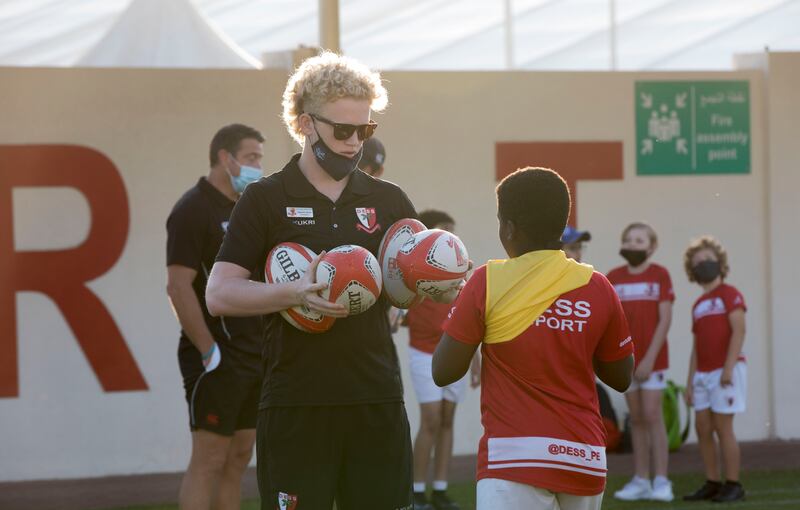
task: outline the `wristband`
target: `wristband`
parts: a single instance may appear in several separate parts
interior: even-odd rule
[[[217,347],[217,343],[213,343],[211,347],[207,352],[202,354],[202,360],[204,361],[208,361],[212,356]]]

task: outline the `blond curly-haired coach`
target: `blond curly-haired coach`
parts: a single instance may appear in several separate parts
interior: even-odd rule
[[[356,168],[365,142],[377,128],[370,112],[384,110],[388,97],[379,75],[354,60],[327,52],[304,62],[289,79],[283,98],[283,117],[289,133],[303,148],[283,169],[247,187],[232,214],[225,238],[210,277],[206,294],[209,311],[215,315],[267,315],[262,363],[264,376],[257,428],[258,477],[263,509],[292,508],[330,510],[334,499],[341,510],[383,510],[410,509],[412,496],[411,442],[403,401],[399,367],[383,302],[356,316],[348,317],[344,307],[325,301],[317,293],[326,285],[314,281],[317,256],[302,279],[288,283],[264,284],[263,270],[267,253],[278,243],[292,241],[319,253],[344,244],[357,244],[376,254],[384,231],[398,219],[417,216],[413,206],[403,191],[392,183],[374,179]],[[296,329],[275,312],[299,305],[336,318],[332,329],[312,335]]]

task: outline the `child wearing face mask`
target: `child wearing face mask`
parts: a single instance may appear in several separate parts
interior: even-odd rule
[[[742,349],[744,340],[746,307],[742,294],[734,287],[723,282],[729,272],[727,253],[720,243],[711,236],[704,236],[692,242],[684,254],[684,265],[689,280],[701,286],[704,292],[694,304],[692,311],[694,341],[687,384],[686,399],[695,408],[697,436],[705,468],[706,482],[694,493],[684,496],[684,500],[711,500],[717,502],[737,501],[744,498],[745,492],[739,480],[740,452],[733,428],[734,414],[745,412],[747,376],[745,359]],[[720,450],[726,480],[723,485],[718,462],[718,450]]]
[[[662,393],[667,381],[668,357],[667,334],[671,321],[674,292],[667,268],[649,261],[658,245],[656,232],[648,223],[636,222],[627,226],[622,233],[620,254],[628,263],[609,272],[608,279],[613,284],[622,304],[631,332],[635,349],[635,368],[633,381],[625,394],[630,413],[635,475],[632,480],[614,494],[615,498],[627,501],[645,500],[670,501],[674,499],[671,483],[667,478],[668,466],[668,441],[662,413]],[[651,482],[651,464],[654,472]]]

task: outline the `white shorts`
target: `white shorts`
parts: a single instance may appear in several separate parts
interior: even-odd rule
[[[744,412],[746,408],[747,367],[745,362],[739,360],[733,368],[732,385],[724,387],[720,385],[722,368],[707,372],[696,372],[693,381],[694,410],[699,411],[711,408],[712,412],[720,414],[731,414]]]
[[[476,510],[520,509],[529,510],[600,510],[602,502],[603,493],[592,496],[579,496],[563,493],[554,493],[548,490],[525,484],[501,479],[485,478],[478,481],[477,486],[477,493]]]
[[[411,347],[410,346],[409,351],[411,379],[419,404],[437,402],[443,400],[447,400],[456,403],[458,403],[463,395],[467,384],[468,374],[456,382],[444,387],[439,387],[434,383],[432,375],[432,361],[433,355]]]
[[[667,386],[667,370],[652,371],[648,379],[642,382],[637,381],[635,378],[631,380],[631,384],[625,393],[641,390],[664,390]]]

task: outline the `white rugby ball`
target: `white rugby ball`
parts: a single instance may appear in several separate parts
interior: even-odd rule
[[[407,309],[421,301],[422,297],[407,287],[403,279],[403,275],[397,262],[397,255],[400,248],[415,234],[425,230],[424,224],[416,219],[406,218],[397,221],[386,231],[380,245],[378,258],[382,272],[384,289],[387,297],[392,305],[398,308]]]
[[[321,296],[329,301],[343,305],[348,311],[348,315],[356,315],[364,312],[370,308],[379,298],[382,286],[381,272],[377,260],[374,255],[364,248],[356,245],[342,245],[327,252],[322,258],[317,268],[316,281],[328,283],[328,287],[320,292]]]
[[[397,259],[406,287],[413,290],[418,294],[438,302],[451,302],[458,293],[458,289],[466,277],[469,267],[469,256],[463,243],[455,234],[439,229],[429,229],[415,234],[400,247]]]
[[[266,279],[268,283],[284,283],[299,280],[306,272],[311,262],[316,255],[313,251],[304,246],[297,243],[286,242],[278,244],[270,252],[267,258],[265,270]],[[323,315],[304,306],[297,306],[279,312],[284,319],[296,328],[309,333],[321,333],[330,329],[335,322],[335,318]]]

